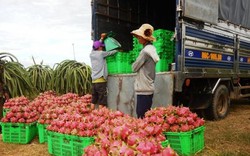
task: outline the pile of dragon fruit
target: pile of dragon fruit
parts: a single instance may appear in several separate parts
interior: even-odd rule
[[[184,132],[192,130],[205,124],[205,121],[195,113],[191,112],[188,107],[178,107],[174,106],[160,107],[153,108],[145,113],[145,118],[141,119],[136,118],[123,113],[117,110],[113,110],[103,107],[95,108],[94,104],[91,103],[91,95],[78,96],[77,94],[69,93],[58,96],[52,91],[48,91],[41,94],[32,101],[25,97],[15,97],[4,103],[4,108],[9,109],[4,118],[2,118],[1,122],[21,123],[31,123],[35,122],[46,125],[47,130],[69,135],[75,135],[81,137],[94,137],[95,142],[83,149],[85,153],[82,155],[94,156],[103,155],[101,156],[116,155],[137,156],[150,155],[155,156],[168,155],[173,156],[177,155],[175,151],[169,147],[163,147],[162,142],[166,140],[163,132]]]

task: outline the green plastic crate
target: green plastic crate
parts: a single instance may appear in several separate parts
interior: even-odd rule
[[[110,75],[119,74],[132,73],[131,63],[130,59],[128,59],[130,55],[131,54],[127,53],[123,52],[125,53],[118,53],[113,56],[111,56],[107,57],[107,61],[108,73]]]
[[[36,123],[32,123],[28,124],[24,123],[5,123],[1,122],[2,130],[2,136],[3,142],[13,143],[26,144],[31,142],[37,134],[37,128]]]
[[[165,135],[167,140],[169,141],[170,147],[174,149],[179,155],[188,156],[192,155],[200,151],[204,148],[204,132],[205,128],[206,127],[202,126],[191,131],[185,132],[164,132]]]
[[[155,69],[156,67],[156,71],[157,73],[160,72],[164,72],[169,70],[169,66],[167,62],[167,59],[160,59],[157,63]]]
[[[117,68],[115,64],[115,56],[109,56],[106,58],[107,64],[107,69],[108,67],[107,71],[108,69],[108,74],[112,74],[117,73]]]
[[[188,131],[190,132],[168,132],[164,133],[166,137],[167,140],[169,141],[170,147],[174,149],[178,154],[183,155],[188,155],[192,154],[193,149],[192,148],[192,131]]]
[[[70,135],[63,134],[55,132],[49,131],[47,131],[48,137],[48,152],[56,156],[82,156],[84,152],[84,148],[93,143],[94,143],[94,138],[92,137],[82,137]]]
[[[169,142],[170,141],[166,140],[161,143],[161,144],[163,148],[168,147],[169,143]]]
[[[41,124],[37,123],[38,132],[39,142],[39,143],[43,143],[47,142],[47,135],[46,130],[47,124]]]
[[[7,116],[5,115],[11,110],[8,108],[3,108],[3,117]]]
[[[193,130],[193,141],[192,143],[194,148],[193,149],[193,153],[195,153],[199,152],[203,150],[205,145],[204,136],[205,127],[203,126],[201,126]]]

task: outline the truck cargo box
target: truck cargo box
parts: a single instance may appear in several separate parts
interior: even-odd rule
[[[123,50],[127,51],[132,49],[132,35],[129,33],[133,30],[136,29],[143,23],[149,23],[154,26],[155,29],[165,29],[174,31],[175,27],[175,22],[176,2],[171,0],[172,1],[152,0],[92,0],[92,27],[93,39],[99,39],[101,33],[111,31],[115,33],[115,38],[121,43]]]

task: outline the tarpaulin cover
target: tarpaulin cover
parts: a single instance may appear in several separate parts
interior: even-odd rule
[[[250,28],[250,0],[220,0],[219,3],[219,18],[230,22],[235,24],[240,25],[247,28]]]

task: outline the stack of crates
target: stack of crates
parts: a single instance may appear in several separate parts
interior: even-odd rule
[[[160,58],[159,62],[156,65],[156,72],[161,72],[168,71],[171,63],[173,62],[174,58],[174,46],[175,48],[174,42],[172,39],[174,32],[172,31],[161,29],[157,29],[159,30],[155,30],[153,35],[156,39],[156,41],[152,43],[156,48],[158,54]],[[117,74],[121,74],[132,73],[132,63],[135,61],[143,47],[139,42],[137,38],[133,37],[133,48],[131,51],[127,52],[119,52],[114,55],[110,56],[107,57],[108,73],[110,75]]]
[[[127,73],[126,72],[126,68],[125,64],[126,60],[126,53],[121,52],[117,52],[115,55],[116,61],[117,74]]]
[[[131,56],[132,54],[131,58],[134,62],[135,61],[143,47],[139,42],[137,38],[133,37],[133,48],[132,52]]]
[[[133,60],[131,59],[131,55],[130,51],[126,53],[125,54],[125,63],[124,61],[125,67],[125,71],[126,69],[125,73],[132,73],[132,66]]]
[[[108,70],[109,75],[118,74],[128,74],[133,72],[132,69],[132,64],[136,59],[138,56],[140,52],[143,47],[134,36],[133,38],[133,50],[126,52],[119,52],[114,55],[110,56],[108,56],[106,60],[107,60]]]
[[[108,56],[106,60],[107,61],[108,71],[109,75],[118,74],[120,74],[131,73],[132,71],[130,57],[131,59],[131,56],[129,52],[117,52],[117,53],[111,56]]]
[[[108,70],[108,74],[113,75],[111,74],[116,74],[117,73],[116,62],[116,57],[113,55],[111,56],[106,57],[107,66]]]
[[[169,71],[170,64],[173,62],[174,58],[174,47],[175,45],[173,40],[172,39],[174,32],[172,31],[167,30],[163,29],[159,29],[153,32],[155,33],[153,34],[156,39],[156,41],[152,43],[156,48],[158,54],[160,58],[159,62],[156,65],[156,72],[160,72]]]

